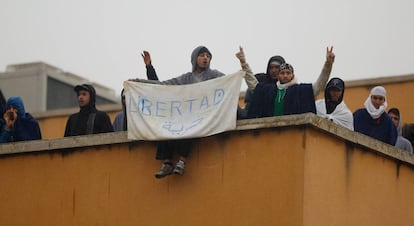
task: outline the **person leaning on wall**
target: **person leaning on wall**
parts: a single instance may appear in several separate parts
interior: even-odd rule
[[[255,76],[250,76],[252,73],[246,73],[245,80],[249,89],[253,92],[253,96],[252,101],[247,113],[247,118],[257,118],[305,113],[310,112],[316,113],[315,98],[324,87],[329,78],[335,58],[333,47],[326,49],[326,60],[319,76],[316,82],[311,84],[301,83],[297,83],[296,76],[295,77],[293,66],[287,63],[284,63],[279,66],[279,72],[277,81],[270,83],[260,83]],[[241,47],[240,50],[236,55],[240,62],[246,62],[246,58],[243,50]]]
[[[18,96],[11,96],[7,101],[5,105],[6,109],[3,115],[3,124],[0,133],[0,143],[15,142],[19,141],[38,140],[42,139],[41,132],[39,125],[36,119],[29,113],[25,111],[25,109],[22,98]]]
[[[389,116],[385,111],[387,107],[386,95],[386,91],[384,87],[380,86],[375,86],[377,87],[372,88],[369,95],[366,100],[364,104],[364,108],[360,108],[353,113],[354,119],[354,131],[359,132],[366,135],[383,142],[394,146],[396,142],[397,138],[397,132],[396,128],[391,120]]]
[[[398,108],[392,108],[388,110],[388,114],[392,121],[394,125],[397,129],[398,137],[397,135],[397,140],[395,144],[395,147],[399,148],[412,154],[413,153],[413,149],[412,145],[409,140],[403,137],[402,135],[401,116],[400,112]]]
[[[65,137],[92,134],[112,132],[114,131],[109,117],[106,113],[101,111],[97,110],[95,105],[96,97],[96,92],[93,86],[88,84],[76,85],[74,89],[77,95],[77,100],[80,108],[80,112],[70,115],[67,121],[64,135]]]
[[[333,78],[327,83],[324,94],[324,99],[317,100],[315,103],[316,107],[317,115],[324,118],[330,120],[335,123],[351,130],[354,130],[353,123],[353,115],[343,100],[345,91],[345,84],[343,80],[339,78]]]

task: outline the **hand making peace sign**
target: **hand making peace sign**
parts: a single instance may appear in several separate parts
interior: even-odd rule
[[[333,64],[333,63],[335,59],[335,55],[333,51],[333,46],[329,47],[331,48],[327,47],[326,50],[326,61],[331,64]]]

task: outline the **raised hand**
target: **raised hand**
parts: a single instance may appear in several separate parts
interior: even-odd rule
[[[242,47],[240,45],[239,47],[239,51],[240,52],[236,53],[236,57],[239,59],[241,64],[246,63],[246,60],[244,52]]]
[[[151,65],[151,57],[149,53],[149,52],[144,50],[142,54],[141,52],[141,56],[143,57],[144,62],[146,66]]]
[[[333,64],[335,59],[335,55],[333,51],[333,46],[329,47],[331,48],[327,47],[326,50],[326,61],[331,64]]]
[[[4,113],[3,117],[5,121],[5,125],[8,129],[12,128],[16,121],[18,116],[16,110],[14,109],[9,109]]]

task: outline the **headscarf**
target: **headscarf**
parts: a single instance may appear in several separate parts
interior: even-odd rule
[[[370,94],[366,100],[364,104],[365,107],[368,112],[373,119],[377,119],[378,118],[384,113],[386,108],[387,108],[386,95],[386,91],[384,87],[380,86],[377,86],[372,89],[371,90]],[[376,95],[384,97],[385,99],[384,103],[377,109],[376,109],[372,103],[371,98],[372,95]]]

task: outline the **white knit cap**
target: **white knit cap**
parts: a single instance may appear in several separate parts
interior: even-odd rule
[[[377,86],[373,88],[372,89],[370,93],[370,96],[374,95],[383,96],[385,99],[386,95],[386,91],[384,87],[380,86]]]

